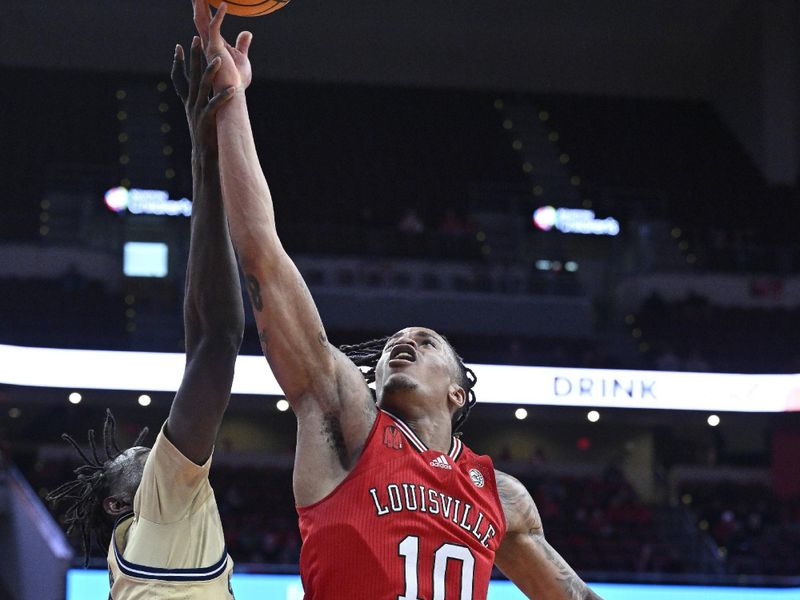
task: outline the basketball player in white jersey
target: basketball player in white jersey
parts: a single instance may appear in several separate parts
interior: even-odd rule
[[[202,52],[198,37],[192,43],[189,73],[185,71],[183,48],[176,46],[172,74],[174,86],[185,107],[192,141],[193,209],[184,309],[186,362],[183,378],[167,419],[151,450],[140,445],[142,433],[130,449],[121,452],[114,438],[115,423],[109,411],[103,431],[105,459],[98,457],[93,431],[89,431],[90,457],[83,453],[72,438],[64,436],[79,452],[86,462],[75,470],[77,477],[49,494],[49,500],[72,500],[64,515],[69,528],[80,528],[87,564],[93,537],[108,550],[110,600],[233,600],[230,577],[234,565],[226,550],[218,509],[208,478],[214,442],[229,399],[235,363],[243,333],[244,317],[236,262],[223,211],[217,157],[215,110],[232,96],[225,91],[210,98],[212,82],[220,63],[214,60],[202,73]]]

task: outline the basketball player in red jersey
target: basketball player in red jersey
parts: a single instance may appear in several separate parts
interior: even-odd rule
[[[217,120],[220,168],[225,209],[249,291],[263,350],[297,418],[298,428],[293,484],[303,542],[300,565],[307,600],[485,600],[492,566],[496,564],[528,597],[540,600],[598,599],[546,541],[536,507],[526,489],[513,477],[494,470],[490,458],[473,454],[452,432],[474,400],[469,372],[444,337],[429,329],[409,326],[390,337],[373,353],[370,344],[353,348],[356,358],[374,357],[375,399],[356,363],[328,342],[321,320],[305,283],[277,237],[272,199],[255,148],[244,95],[252,77],[247,52],[252,35],[243,31],[232,47],[220,36],[225,4],[212,19],[206,0],[195,0],[195,21],[208,60],[218,57],[223,61],[214,82],[216,94],[233,88],[233,98],[220,107]]]

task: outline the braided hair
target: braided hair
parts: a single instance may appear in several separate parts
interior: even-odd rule
[[[116,440],[116,422],[111,411],[107,409],[103,430],[102,439],[105,458],[99,455],[94,428],[88,431],[90,455],[84,452],[74,438],[64,432],[61,437],[72,446],[85,462],[73,471],[77,478],[64,483],[49,493],[44,499],[55,504],[66,501],[72,501],[64,512],[64,522],[67,528],[65,533],[69,534],[77,527],[79,531],[84,555],[84,566],[88,567],[92,538],[101,546],[107,544],[111,536],[111,526],[103,507],[103,502],[110,492],[109,472],[111,463],[124,452],[119,447]],[[139,446],[149,431],[146,426],[139,433],[133,446]]]
[[[368,385],[376,381],[376,367],[390,336],[382,337],[352,345],[342,345],[338,348],[359,367],[367,367],[366,371],[362,368],[362,373]],[[466,392],[466,402],[453,415],[452,430],[455,435],[460,430],[467,418],[470,411],[477,401],[474,389],[477,379],[475,374],[463,361],[447,338],[440,335],[448,345],[454,356],[459,370],[458,383]]]

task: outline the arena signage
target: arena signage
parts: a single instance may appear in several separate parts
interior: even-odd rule
[[[597,218],[594,211],[587,209],[558,208],[548,205],[536,209],[533,213],[533,224],[542,231],[549,231],[555,229],[563,233],[571,234],[617,236],[620,231],[620,223],[612,217],[601,219]]]
[[[589,587],[607,600],[800,600],[800,588],[771,588],[675,585],[590,583]],[[304,596],[300,575],[261,574],[236,572],[232,578],[232,586],[237,600],[261,600],[266,597],[275,600],[302,600]],[[109,593],[108,574],[106,570],[71,569],[67,572],[66,583],[67,591],[66,600],[83,600],[87,598],[106,598]],[[525,600],[526,596],[509,581],[491,580],[486,600]]]
[[[606,399],[607,398],[637,398],[643,400],[657,400],[655,393],[655,380],[651,379],[633,378],[622,379],[603,377],[580,377],[576,379],[564,376],[555,376],[553,380],[553,391],[554,397],[585,397]]]
[[[762,375],[532,367],[472,364],[478,378],[477,394],[480,402],[517,405],[541,405],[604,408],[623,408],[755,412],[800,411],[800,374]],[[75,389],[92,389],[175,392],[180,382],[185,364],[185,354],[35,348],[0,345],[0,384]],[[237,361],[232,393],[260,395],[283,396],[282,392],[261,356],[240,356]]]
[[[178,216],[191,217],[192,203],[188,198],[170,199],[168,193],[162,190],[151,190],[134,188],[129,190],[124,187],[116,187],[108,190],[104,196],[105,205],[112,211],[119,213],[127,211],[132,214],[162,216]]]

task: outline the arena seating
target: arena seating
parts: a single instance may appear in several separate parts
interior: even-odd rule
[[[527,467],[518,464],[520,480],[530,491],[541,514],[547,539],[578,572],[615,574],[659,573],[698,574],[704,567],[684,551],[674,538],[663,535],[663,507],[645,505],[617,470],[609,469],[597,476],[532,475]],[[730,575],[791,575],[800,569],[796,549],[800,543],[800,505],[797,501],[780,503],[767,486],[760,484],[691,482],[679,485],[679,492],[695,519],[700,537],[708,536],[720,549],[719,560]],[[228,547],[238,564],[259,563],[271,570],[290,570],[299,560],[300,541],[291,488],[291,467],[237,466],[218,464],[212,471],[212,480],[224,526]],[[38,465],[27,473],[34,486],[42,494],[70,476],[71,462],[57,461]]]
[[[3,343],[57,347],[97,349],[120,349],[125,347],[125,305],[121,295],[109,292],[103,284],[78,277],[66,276],[59,280],[46,279],[8,278],[0,279],[3,292],[0,296],[0,337]]]
[[[494,103],[499,96],[491,93],[256,81],[249,93],[253,107],[256,142],[273,148],[277,139],[281,150],[261,153],[281,217],[279,227],[290,251],[431,256],[452,251],[466,258],[480,258],[475,245],[433,235],[455,219],[469,232],[475,210],[512,211],[527,219],[530,210],[543,202],[558,204],[559,198],[529,196],[530,183]],[[558,133],[557,147],[570,156],[569,172],[581,176],[580,196],[591,198],[595,206],[629,217],[645,215],[664,217],[684,228],[694,244],[707,250],[704,264],[711,268],[744,268],[782,256],[775,245],[793,239],[788,225],[769,218],[771,208],[785,204],[787,198],[768,192],[757,170],[720,119],[707,104],[681,101],[517,94],[505,99],[549,112],[548,129]],[[131,181],[136,186],[158,185],[178,197],[191,195],[189,138],[179,102],[164,79],[127,75],[44,74],[34,70],[16,69],[11,101],[20,106],[43,106],[35,123],[8,112],[0,117],[1,130],[11,133],[24,126],[26,135],[13,135],[29,146],[4,147],[0,156],[8,167],[0,189],[3,239],[38,239],[40,202],[49,191],[79,190],[99,195],[125,178],[136,165],[119,163],[122,155],[140,137],[154,138],[170,152],[162,161],[175,172],[167,179],[160,168],[145,181]],[[397,227],[410,208],[417,213],[424,231],[418,239],[397,237]],[[136,88],[152,89],[152,105],[129,105],[117,95]],[[38,84],[46,76],[51,95],[44,97]],[[794,264],[795,247],[781,264]],[[510,192],[486,195],[486,186]],[[756,256],[746,250],[753,242],[760,247]],[[60,97],[60,105],[51,107],[48,97]],[[719,251],[719,247],[740,249],[740,253]]]
[[[569,155],[571,172],[582,176],[585,195],[593,199],[595,205],[636,218],[646,216],[663,218],[679,231],[696,258],[692,268],[705,270],[786,273],[800,266],[800,250],[790,223],[773,217],[797,200],[797,190],[768,189],[753,161],[717,113],[707,103],[659,99],[534,95],[523,100],[549,114],[548,126],[558,132],[560,149]]]
[[[687,559],[658,539],[652,510],[640,501],[628,482],[616,470],[610,469],[601,475],[592,477],[520,475],[522,481],[531,492],[542,516],[548,541],[578,570],[600,572],[686,572],[690,570]],[[264,563],[270,565],[297,565],[300,543],[291,485],[291,467],[235,466],[216,464],[211,477],[223,522],[229,551],[238,563]],[[30,468],[28,475],[42,494],[70,476],[71,462],[55,461]],[[523,472],[530,472],[522,465]]]
[[[697,526],[712,537],[719,548],[729,572],[736,575],[758,573],[769,575],[792,575],[800,572],[800,554],[796,551],[800,544],[800,504],[799,500],[780,502],[770,487],[759,483],[748,483],[729,481],[704,483],[693,481],[678,485],[682,496],[695,517]]]
[[[663,359],[667,354],[674,355],[670,370],[710,370],[722,372],[797,372],[800,362],[797,352],[776,341],[772,334],[780,332],[783,339],[796,339],[800,331],[800,310],[783,308],[742,308],[713,306],[703,297],[694,295],[682,301],[668,302],[653,294],[643,304],[637,316],[636,326],[641,328],[642,336],[653,348],[653,367],[659,368],[659,358]],[[702,368],[691,368],[691,361],[700,364]]]
[[[574,567],[583,570],[604,570],[637,571],[638,537],[629,535],[638,530],[644,537],[653,521],[649,510],[639,502],[629,485],[625,481],[606,478],[581,479],[562,477],[539,481],[523,479],[538,506],[548,539]]]

